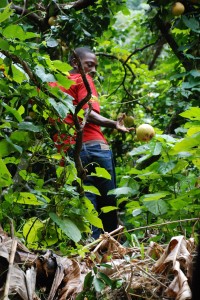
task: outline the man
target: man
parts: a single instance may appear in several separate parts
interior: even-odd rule
[[[101,130],[101,127],[115,128],[123,132],[128,132],[134,128],[126,128],[123,123],[123,118],[119,118],[117,121],[111,120],[100,115],[100,107],[98,99],[98,94],[93,79],[96,73],[97,63],[96,55],[88,47],[81,47],[74,50],[76,55],[72,54],[70,58],[70,63],[73,68],[70,73],[69,79],[70,79],[74,82],[68,90],[61,87],[62,91],[67,93],[73,97],[73,104],[76,105],[89,94],[88,93],[80,73],[77,57],[78,56],[90,87],[92,94],[90,102],[92,109],[87,117],[87,121],[83,129],[82,148],[80,156],[83,165],[87,170],[87,178],[83,181],[84,185],[94,186],[100,191],[100,196],[87,192],[85,193],[88,198],[93,204],[96,210],[100,212],[99,216],[103,222],[104,231],[110,232],[118,227],[117,211],[115,210],[105,213],[101,212],[100,208],[106,206],[116,206],[115,194],[108,195],[108,192],[116,188],[115,170],[113,162],[113,156],[108,144]],[[110,180],[89,175],[93,172],[95,172],[95,167],[105,168],[111,176]],[[68,137],[63,140],[61,144],[67,146],[68,149],[69,144],[75,144],[75,137],[70,138]],[[99,228],[93,227],[93,238],[98,238],[101,232]],[[72,116],[67,116],[65,122],[72,125],[73,121]],[[60,143],[60,138],[58,135],[54,135],[54,140],[56,143]],[[89,106],[87,102],[82,108],[88,113]]]

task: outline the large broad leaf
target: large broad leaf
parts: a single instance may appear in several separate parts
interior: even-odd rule
[[[173,147],[174,148],[169,151],[170,156],[171,155],[176,154],[183,151],[187,151],[193,148],[194,147],[199,146],[200,136],[200,132],[199,132],[189,137],[187,137],[183,139]]]
[[[131,156],[140,155],[144,153],[147,153],[150,149],[149,145],[143,145],[141,146],[136,148],[129,152],[130,157]]]
[[[57,47],[58,45],[58,41],[55,39],[51,37],[47,39],[46,42],[47,46],[51,48]]]
[[[92,193],[98,195],[100,195],[100,193],[98,189],[96,187],[92,186],[85,186],[84,184],[83,188],[84,186],[84,191],[87,192]]]
[[[92,176],[100,177],[105,178],[110,180],[111,178],[111,176],[106,169],[100,167],[96,167],[95,169],[95,173],[91,173]]]
[[[111,206],[104,206],[106,207],[102,207],[101,210],[103,213],[107,213],[111,211],[119,209],[117,208],[119,207]]]
[[[47,74],[46,75],[44,67],[37,65],[35,68],[36,75],[43,81],[41,82],[55,82],[55,79],[53,75],[49,73]]]
[[[157,216],[160,215],[165,214],[168,210],[168,205],[164,200],[160,199],[159,200],[153,201],[143,201],[144,206],[153,214]]]
[[[10,4],[3,10],[4,11],[0,13],[0,23],[4,21],[10,17],[13,13],[13,10],[10,9],[10,5],[12,4]],[[4,1],[1,0],[0,3],[0,7],[4,7],[3,1],[4,2],[4,3],[8,1]]]
[[[163,161],[159,161],[159,166],[157,171],[161,174],[164,174],[162,175],[169,173],[176,165],[176,163],[172,161],[166,162]]]
[[[5,139],[1,141],[0,142],[0,157],[8,156],[11,153],[16,151],[14,147],[6,140]]]
[[[121,188],[117,188],[108,192],[108,195],[112,195],[121,196],[126,195],[124,196],[129,196],[137,194],[138,190],[135,190],[129,187],[119,187]]]
[[[63,73],[67,74],[72,68],[69,64],[62,62],[64,61],[59,60],[55,60],[51,63],[53,63],[53,65],[55,68]],[[71,83],[75,83],[74,82],[68,79]]]
[[[39,37],[39,34],[38,34],[31,32],[25,32],[21,26],[17,25],[8,25],[3,32],[3,36],[7,38],[8,39],[16,39],[16,38],[22,41],[26,40],[27,39],[36,38],[34,37]]]
[[[13,64],[12,67],[12,79],[16,82],[20,84],[24,81],[28,79],[27,78],[23,70],[21,70],[15,66]]]
[[[0,39],[0,49],[3,50],[8,50],[9,48],[9,43],[5,40],[1,38]]]
[[[28,220],[23,227],[23,234],[28,243],[33,244],[31,243],[35,243],[41,240],[41,232],[44,227],[44,224],[38,218],[34,217]]]
[[[185,15],[182,17],[182,19],[183,21],[186,26],[196,32],[200,33],[199,29],[200,23],[193,17],[190,18]]]
[[[103,225],[101,220],[98,216],[93,214],[94,213],[85,213],[84,216],[90,223],[91,224],[96,227],[101,228],[103,228]]]
[[[56,102],[53,98],[49,98],[49,101],[50,103],[57,112],[62,119],[66,118],[67,114],[71,113],[70,112],[69,107],[64,104],[61,102]]]
[[[5,103],[1,103],[2,106],[10,113],[15,117],[18,122],[21,122],[22,120],[22,118],[18,111],[14,108],[11,107]]]
[[[23,150],[22,147],[14,143],[11,139],[12,138],[10,138],[6,136],[6,140],[13,148],[14,149],[21,154],[22,154]],[[14,131],[13,135],[15,133]]]
[[[50,218],[54,221],[67,236],[75,242],[76,242],[80,241],[81,237],[81,233],[80,231],[74,222],[73,222],[68,218],[66,218],[66,217],[62,219],[58,217],[55,213],[51,212],[52,213],[49,213]]]
[[[15,198],[15,202],[22,204],[31,205],[43,205],[50,201],[49,200],[48,199],[49,198],[43,197],[38,197],[37,199],[36,195],[33,194],[28,192],[20,192],[18,196]],[[46,200],[48,200],[48,201],[46,201]]]
[[[105,283],[100,279],[96,277],[94,277],[93,282],[94,287],[97,293],[98,291],[100,293],[105,287]]]
[[[65,76],[61,74],[55,74],[55,76],[60,85],[64,87],[65,89],[69,89],[73,82],[73,81],[70,80]]]
[[[158,200],[167,196],[168,195],[170,195],[170,193],[166,191],[163,191],[161,192],[150,194],[143,195],[140,199],[142,201],[151,201]]]
[[[35,125],[31,122],[21,122],[20,124],[19,122],[18,128],[21,130],[25,130],[33,132],[41,132],[42,130],[42,126],[36,125]]]
[[[193,120],[199,120],[200,122],[200,108],[198,107],[191,107],[190,109],[180,114],[180,116]]]
[[[11,175],[6,166],[3,160],[1,158],[0,160],[0,187],[6,187],[11,185],[12,184],[12,180]]]

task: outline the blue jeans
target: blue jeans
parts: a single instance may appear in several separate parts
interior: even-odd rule
[[[95,208],[98,212],[103,224],[104,231],[108,232],[112,231],[118,227],[118,219],[116,210],[111,211],[107,213],[102,213],[100,210],[101,207],[108,206],[116,206],[116,199],[115,195],[107,195],[108,191],[116,188],[116,179],[115,170],[112,152],[107,144],[96,142],[91,143],[87,144],[87,143],[83,144],[80,156],[83,166],[87,171],[87,178],[83,181],[84,185],[94,186],[100,191],[100,196],[95,194],[87,192],[85,194],[88,199],[92,202]],[[93,171],[95,174],[95,167],[99,167],[104,168],[108,171],[111,176],[110,180],[90,175]],[[101,230],[93,226],[92,230],[93,232],[92,237],[96,239],[100,236]]]

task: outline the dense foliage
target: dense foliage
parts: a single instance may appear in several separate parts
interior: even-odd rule
[[[7,230],[10,218],[14,220],[16,233],[30,248],[57,247],[65,253],[74,251],[71,247],[75,241],[77,251],[82,251],[79,242],[88,236],[91,224],[101,227],[101,221],[92,205],[82,192],[81,180],[74,163],[69,157],[65,156],[65,167],[60,165],[61,155],[57,153],[51,138],[54,130],[72,133],[68,127],[57,122],[53,125],[49,122],[49,118],[62,119],[70,112],[75,113],[71,98],[56,89],[50,89],[48,82],[57,81],[68,89],[71,83],[66,77],[70,68],[68,61],[68,51],[80,45],[89,45],[95,49],[99,59],[98,75],[96,81],[99,90],[103,116],[115,119],[122,112],[134,117],[135,126],[142,123],[151,123],[156,129],[156,137],[146,144],[136,141],[134,132],[126,135],[108,129],[104,131],[112,146],[115,155],[118,184],[116,192],[121,217],[127,229],[148,225],[198,216],[200,152],[199,143],[200,136],[199,81],[200,74],[199,27],[200,2],[184,0],[185,10],[181,16],[174,16],[171,11],[173,1],[114,1],[81,1],[71,2],[43,0],[39,2],[18,0],[13,2],[1,1],[0,20],[0,110],[1,114],[0,133],[0,178],[1,198],[0,221]],[[193,229],[190,222],[185,228],[175,223],[151,232],[155,240],[167,240],[174,233],[191,234]],[[138,231],[138,238],[149,238],[149,232]],[[99,169],[96,176],[107,176],[103,169]],[[127,234],[128,241],[132,241],[132,235]],[[97,192],[94,187],[90,187],[90,191]],[[66,251],[66,242],[69,246]]]

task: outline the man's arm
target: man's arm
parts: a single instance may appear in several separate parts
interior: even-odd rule
[[[115,128],[120,131],[125,132],[129,132],[130,130],[134,130],[134,128],[127,128],[124,126],[124,122],[125,114],[122,114],[117,120],[117,121],[112,120],[104,117],[92,110],[91,111],[87,118],[87,122],[89,122],[102,127],[113,128]]]

